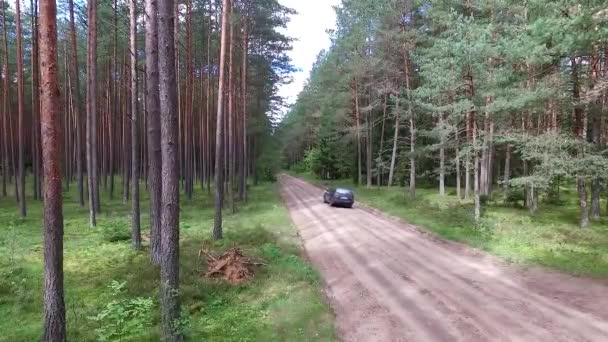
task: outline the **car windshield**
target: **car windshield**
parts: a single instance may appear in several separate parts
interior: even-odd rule
[[[351,191],[347,189],[336,189],[336,193],[339,194],[347,195],[351,194]]]

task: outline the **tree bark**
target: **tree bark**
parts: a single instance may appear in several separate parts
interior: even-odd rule
[[[355,104],[355,111],[356,129],[357,151],[357,184],[360,185],[362,184],[362,150],[361,141],[360,118],[359,93],[358,81],[355,78],[354,85],[353,93]]]
[[[222,225],[222,214],[224,186],[223,175],[224,171],[223,168],[224,162],[223,158],[224,150],[224,107],[224,97],[225,87],[224,82],[225,75],[226,51],[228,35],[229,8],[230,4],[230,0],[223,0],[221,37],[220,50],[218,93],[217,105],[216,128],[215,174],[215,211],[213,235],[215,240],[219,240],[223,238]]]
[[[367,114],[367,119],[366,142],[366,176],[367,186],[369,189],[372,185],[372,164],[373,132],[373,113],[370,109]]]
[[[40,174],[41,166],[40,162],[41,156],[39,110],[39,90],[38,41],[38,0],[30,0],[31,20],[31,76],[32,80],[31,85],[31,100],[32,132],[31,136],[32,140],[32,174],[33,176],[32,189],[34,200],[42,200],[41,187],[41,176]]]
[[[235,96],[234,92],[235,88],[234,79],[235,75],[234,70],[234,25],[232,22],[232,8],[230,8],[229,30],[228,55],[228,114],[227,122],[228,120],[228,140],[228,147],[227,151],[228,165],[227,193],[229,206],[232,212],[235,213],[234,194],[234,186],[233,182],[235,178],[234,167],[235,169],[235,146],[234,121],[235,112],[234,108],[235,104],[234,100]],[[233,7],[231,3],[229,7]]]
[[[414,199],[416,195],[416,160],[415,155],[416,135],[416,131],[413,106],[414,106],[413,93],[413,84],[411,74],[412,70],[409,52],[404,48],[404,65],[406,85],[406,89],[408,100],[408,115],[409,119],[410,141],[410,168],[409,191],[409,198]]]
[[[97,146],[97,123],[97,90],[96,82],[97,70],[97,0],[88,0],[88,7],[87,11],[88,23],[87,65],[87,135],[86,139],[87,151],[88,194],[89,200],[89,222],[91,227],[96,227],[97,199]]]
[[[571,70],[572,90],[573,103],[575,104],[573,112],[573,133],[580,142],[584,142],[586,137],[586,113],[584,109],[580,107],[580,86],[577,61],[576,62],[576,57],[572,57],[571,62],[572,72]],[[587,202],[587,194],[586,181],[584,176],[579,175],[577,178],[577,189],[579,194],[580,210],[580,228],[587,228],[589,224],[589,210]],[[579,157],[584,156],[584,147],[580,146]]]
[[[159,0],[158,4],[159,60],[160,101],[162,165],[161,240],[161,284],[160,289],[161,313],[163,340],[172,342],[182,341],[183,337],[176,324],[180,316],[180,307],[178,295],[179,287],[179,167],[178,136],[177,89],[175,60],[174,21],[174,0]]]
[[[473,142],[474,164],[473,168],[474,170],[474,218],[476,223],[479,224],[481,217],[481,207],[479,173],[479,160],[478,153],[476,149],[477,141],[477,125],[476,121],[473,121],[472,144]]]
[[[398,145],[400,116],[400,108],[399,104],[400,99],[398,95],[396,98],[395,113],[395,125],[393,143],[392,155],[391,159],[391,163],[389,171],[388,185],[390,188],[393,184],[393,180],[396,161]]]
[[[383,109],[383,113],[381,129],[380,146],[378,152],[377,180],[377,186],[381,186],[383,183],[383,155],[385,127],[387,110],[387,103],[388,97],[386,92],[384,96]]]
[[[249,23],[247,15],[248,7],[248,2],[245,0],[244,7],[243,27],[242,46],[242,66],[241,87],[242,97],[241,95],[242,107],[242,131],[241,142],[242,146],[240,166],[239,198],[242,202],[247,199],[247,183],[248,171],[247,169],[248,161],[247,149],[248,151],[247,136],[248,96],[248,83],[248,56],[249,34],[248,27]]]
[[[9,128],[10,124],[9,115],[9,105],[8,107],[9,99],[9,72],[8,49],[6,21],[5,4],[2,0],[1,5],[2,9],[2,15],[3,45],[3,74],[2,78],[3,90],[2,116],[3,124],[3,174],[2,193],[3,197],[7,197],[7,184],[10,180],[9,162],[10,158],[10,153],[12,153],[12,148],[9,149],[9,144],[13,144],[9,137]]]
[[[511,150],[512,146],[509,144],[507,144],[505,154],[504,174],[503,179],[503,186],[505,194],[507,194],[509,187],[510,180],[511,166]]]
[[[445,140],[443,136],[443,134],[441,134],[440,141],[440,156],[439,179],[439,192],[441,196],[445,196],[445,148],[444,143],[445,145]],[[441,114],[439,123],[443,130],[443,114],[442,116]]]
[[[25,186],[25,121],[24,86],[23,63],[22,36],[20,0],[15,1],[16,7],[16,18],[17,52],[17,76],[18,98],[18,179],[17,184],[19,199],[19,210],[21,217],[26,217]]]
[[[40,32],[40,46],[41,62],[40,67],[42,83],[40,95],[41,105],[42,148],[45,189],[44,194],[44,321],[43,341],[66,341],[66,320],[64,298],[63,273],[63,230],[61,164],[61,140],[59,92],[57,77],[57,50],[56,6],[55,1],[41,1]]]
[[[147,96],[146,94],[147,111],[148,157],[149,164],[148,177],[148,182],[150,197],[150,218],[151,234],[150,238],[151,252],[151,258],[154,263],[160,264],[161,258],[161,194],[161,166],[160,119],[159,76],[158,63],[159,63],[158,52],[158,27],[157,0],[146,0],[145,6],[146,10],[146,75],[147,79],[146,86]]]
[[[458,201],[462,199],[461,172],[460,146],[460,142],[458,136],[456,139],[455,157],[456,179],[456,189]]]
[[[138,112],[138,89],[137,66],[137,43],[136,45],[137,25],[136,0],[130,0],[129,4],[130,20],[130,65],[131,71],[130,75],[131,91],[131,141],[132,193],[132,244],[135,249],[141,249],[140,205],[139,186],[139,152],[140,152],[138,128],[139,123]]]

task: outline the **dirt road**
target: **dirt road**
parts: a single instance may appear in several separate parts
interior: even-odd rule
[[[507,265],[487,255],[453,243],[449,243],[420,232],[413,226],[359,208],[351,209],[332,208],[322,203],[322,191],[304,181],[288,176],[281,176],[282,195],[299,230],[306,252],[325,280],[327,294],[335,313],[339,338],[344,341],[595,341],[608,341],[608,285],[602,282],[572,277],[539,269],[524,270],[518,267]]]

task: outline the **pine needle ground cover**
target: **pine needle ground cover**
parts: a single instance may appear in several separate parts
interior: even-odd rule
[[[237,214],[227,214],[225,224],[225,239],[217,244],[210,239],[213,216],[211,197],[199,190],[192,202],[182,198],[181,227],[181,293],[183,316],[180,325],[189,340],[200,341],[332,341],[334,337],[333,319],[329,307],[325,304],[318,275],[301,256],[296,232],[278,195],[277,184],[268,183],[252,188],[248,204],[239,205]],[[75,341],[119,340],[126,341],[159,341],[158,269],[149,262],[147,250],[136,252],[130,247],[130,206],[123,204],[119,193],[111,201],[105,193],[98,228],[88,228],[88,211],[76,204],[74,192],[65,193],[65,281],[69,339]],[[2,198],[0,202],[0,318],[0,341],[32,341],[40,339],[42,324],[42,253],[41,202],[30,201],[28,218],[22,221],[16,214],[14,198]],[[204,257],[198,253],[204,247],[218,254],[237,247],[250,257],[264,261],[250,281],[234,286],[217,279],[207,279]],[[148,232],[147,199],[142,199],[142,219],[145,240]]]
[[[436,188],[418,187],[415,200],[409,199],[405,189],[401,187],[385,188],[369,188],[352,185],[352,180],[334,181],[320,181],[308,173],[300,173],[295,175],[315,184],[349,185],[355,189],[357,200],[430,231],[446,239],[463,243],[499,256],[507,261],[527,265],[539,265],[576,275],[604,278],[608,277],[608,218],[604,217],[592,223],[591,227],[584,229],[578,227],[578,218],[577,195],[574,186],[563,188],[559,205],[546,203],[541,204],[537,213],[531,215],[528,210],[512,204],[508,205],[503,203],[501,194],[495,194],[495,200],[485,203],[481,225],[476,225],[473,218],[473,201],[458,201],[455,195],[455,189],[448,189],[446,196],[440,196]]]

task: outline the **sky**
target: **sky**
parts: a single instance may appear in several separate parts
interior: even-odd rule
[[[280,95],[285,98],[287,104],[291,104],[295,103],[297,96],[303,88],[318,54],[321,50],[329,48],[330,44],[330,39],[325,30],[335,28],[335,13],[333,7],[339,4],[341,0],[278,0],[283,5],[296,10],[298,14],[294,15],[286,30],[287,35],[297,40],[293,42],[293,50],[289,54],[295,67],[300,70],[293,75],[295,81],[288,85],[284,85],[280,90]]]

